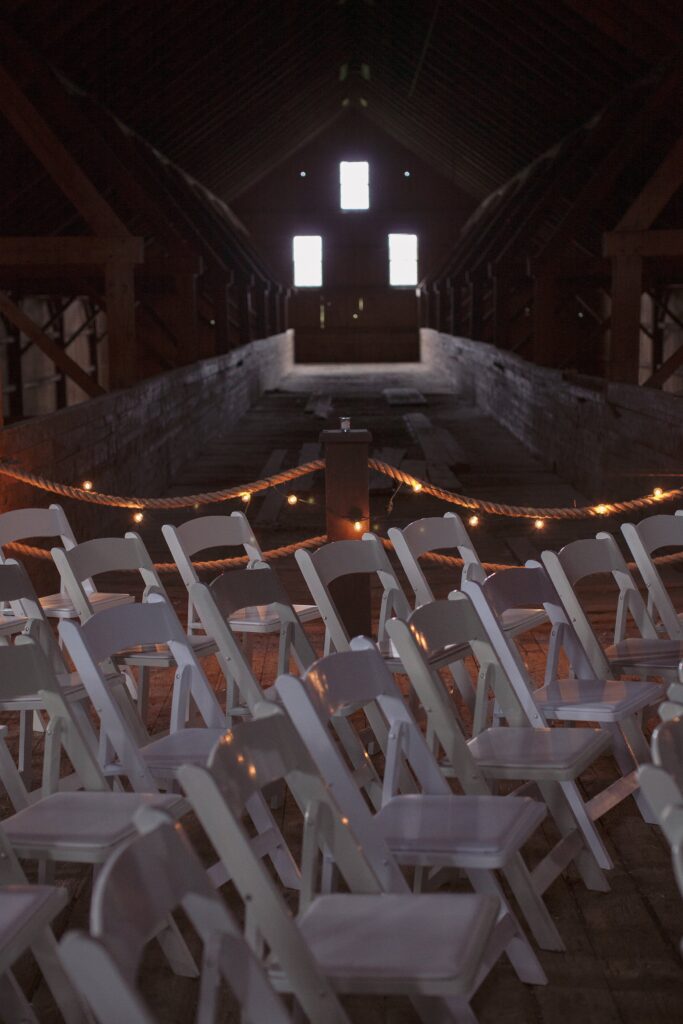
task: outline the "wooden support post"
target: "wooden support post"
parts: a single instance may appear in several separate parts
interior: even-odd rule
[[[642,258],[636,255],[625,255],[613,258],[613,268],[611,294],[611,323],[609,353],[608,376],[610,380],[638,384],[640,351],[640,318],[642,287]]]
[[[214,353],[210,352],[204,353],[199,350],[196,278],[193,274],[176,275],[174,282],[174,291],[171,305],[173,312],[173,331],[178,339],[177,360],[177,365],[185,365]]]
[[[320,440],[325,447],[326,470],[325,475],[326,510],[326,528],[329,541],[359,539],[369,530],[369,481],[368,458],[372,434],[364,429],[322,430]],[[371,635],[370,580],[352,574],[332,584],[332,594],[350,636]]]
[[[561,350],[560,337],[560,322],[559,313],[560,297],[557,279],[552,271],[547,274],[538,273],[534,281],[532,356],[534,362],[540,365],[555,366],[558,360],[558,354]]]
[[[137,378],[137,353],[135,331],[135,312],[134,267],[132,263],[115,260],[107,262],[105,269],[105,293],[109,355],[109,388],[114,389],[130,386]]]
[[[473,339],[477,340],[481,340],[483,333],[483,280],[479,274],[470,276],[468,273],[467,280],[470,301],[469,308],[469,325],[468,336]]]
[[[228,294],[229,280],[225,275],[216,274],[212,279],[211,288],[215,325],[215,354],[224,354],[229,351],[231,347],[229,312],[229,298]]]

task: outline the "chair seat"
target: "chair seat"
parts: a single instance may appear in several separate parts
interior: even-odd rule
[[[187,810],[188,805],[186,799],[175,795],[98,792],[58,792],[30,805],[3,821],[3,829],[18,857],[28,859],[46,859],[87,863],[102,863],[120,843],[136,834],[133,817],[141,806],[150,806],[164,811],[176,818]]]
[[[9,613],[0,615],[0,636],[13,635],[23,630],[28,621],[27,617],[21,616],[15,616]]]
[[[266,633],[279,632],[281,627],[279,616],[271,605],[244,607],[229,617],[229,625],[234,631],[243,632]],[[320,612],[316,605],[294,605],[293,608],[301,622],[309,622],[320,618]]]
[[[166,644],[158,644],[154,645],[140,645],[117,653],[114,657],[116,664],[123,665],[162,668],[174,664],[173,658]],[[187,639],[197,657],[206,657],[216,652],[217,646],[214,639],[203,634],[189,635]]]
[[[0,975],[4,974],[32,941],[37,930],[48,925],[67,903],[68,895],[66,888],[60,887],[36,885],[12,885],[0,887]]]
[[[468,657],[471,652],[469,644],[454,644],[431,651],[428,656],[428,663],[435,668],[439,668]],[[377,642],[378,649],[391,671],[403,673],[405,670],[393,640],[387,638]]]
[[[494,869],[503,867],[536,829],[546,815],[546,805],[529,798],[497,796],[472,796],[408,794],[394,797],[378,812],[374,819],[384,838],[399,862],[407,864],[435,865]]]
[[[69,619],[79,619],[78,614],[68,595],[64,593],[58,593],[39,598],[44,613],[48,618]],[[135,597],[126,594],[96,592],[88,593],[88,599],[95,612],[101,611],[133,602]]]
[[[414,991],[417,981],[424,993],[469,993],[498,914],[498,898],[473,894],[386,894],[374,895],[338,894],[317,897],[297,921],[320,967],[339,991],[396,992]]]
[[[77,673],[62,674],[58,676],[63,696],[69,701],[78,701],[88,699],[88,694]],[[0,699],[0,709],[4,711],[28,711],[41,709],[44,705],[38,693],[9,699]]]
[[[570,721],[597,721],[614,722],[630,716],[648,706],[660,702],[664,696],[664,687],[649,682],[583,679],[559,679],[533,692],[534,699],[546,718]]]
[[[469,749],[484,774],[498,778],[535,779],[553,777],[560,781],[575,779],[601,754],[610,748],[611,742],[609,735],[603,731],[591,729],[511,727],[493,727],[486,730],[468,742]]]
[[[187,763],[205,765],[214,746],[224,734],[224,730],[204,728],[186,728],[157,739],[153,739],[140,750],[141,755],[152,772],[157,771],[171,774],[180,766]]]
[[[653,674],[673,672],[677,673],[679,664],[683,657],[683,645],[680,641],[637,637],[639,638],[628,638],[606,648],[605,654],[612,668],[624,670],[641,670]]]
[[[516,608],[505,610],[502,615],[502,623],[504,631],[512,636],[529,631],[548,622],[547,614],[543,608]]]

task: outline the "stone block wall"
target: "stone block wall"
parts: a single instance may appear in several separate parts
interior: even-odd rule
[[[77,485],[90,478],[100,491],[129,496],[151,496],[161,493],[179,468],[217,433],[230,429],[264,391],[274,388],[293,364],[293,332],[289,331],[239,347],[225,355],[214,357],[147,379],[136,386],[111,393],[56,412],[26,420],[0,430],[0,459],[16,459],[22,466],[57,481]],[[52,502],[63,503],[79,540],[109,533],[120,535],[132,526],[122,513],[54,496],[0,476],[0,513],[13,508],[47,506]]]
[[[421,329],[422,359],[450,380],[455,393],[474,402],[482,410],[495,418],[560,476],[580,489],[589,501],[616,500],[646,493],[659,483],[676,487],[681,482],[665,474],[680,474],[683,462],[683,400],[678,396],[651,389],[615,383],[537,366],[490,344],[459,338],[429,329]]]

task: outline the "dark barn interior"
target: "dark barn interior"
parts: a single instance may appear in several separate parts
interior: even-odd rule
[[[5,0],[0,9],[0,1021],[10,1024],[237,1024],[655,1024],[683,1020],[683,463],[683,13],[677,0],[251,0]]]

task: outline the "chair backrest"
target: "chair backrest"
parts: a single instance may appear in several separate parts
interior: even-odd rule
[[[53,548],[51,553],[60,574],[63,587],[73,604],[81,621],[85,622],[95,614],[88,594],[93,592],[85,583],[101,573],[123,571],[138,571],[145,586],[145,596],[153,589],[164,590],[151,558],[140,536],[133,532],[127,532],[123,538],[100,538],[84,542],[69,549]]]
[[[224,980],[238,1000],[245,1021],[251,1024],[288,1024],[292,1019],[273,989],[258,958],[254,955],[227,905],[211,885],[201,863],[181,829],[157,811],[136,816],[136,824],[143,833],[115,852],[101,871],[94,886],[90,914],[90,935],[71,931],[60,942],[60,956],[72,980],[90,1006],[100,1024],[152,1024],[155,1018],[136,987],[136,978],[147,942],[166,924],[169,914],[182,908],[203,943],[197,1022],[217,1024],[225,1012],[220,1003],[220,980]]]
[[[41,795],[45,796],[56,791],[59,783],[62,749],[66,752],[80,783],[85,789],[105,791],[109,788],[96,758],[97,738],[86,716],[81,716],[76,720],[69,705],[65,699],[53,668],[42,648],[32,638],[21,636],[14,645],[0,646],[0,674],[3,698],[9,700],[38,695],[47,713],[49,720],[45,733]],[[29,798],[15,764],[7,752],[3,742],[3,749],[0,755],[0,776],[16,811],[27,805]]]
[[[463,575],[467,574],[474,578],[484,579],[486,575],[471,539],[461,519],[456,513],[448,512],[441,517],[428,517],[415,521],[402,529],[395,527],[389,528],[388,535],[414,592],[416,607],[434,600],[434,595],[425,573],[419,561],[419,557],[427,553],[454,549],[463,560]]]
[[[57,672],[63,673],[67,671],[60,651],[34,588],[24,567],[12,558],[0,563],[0,605],[9,604],[15,615],[26,617],[27,621],[23,628],[22,632],[36,640],[45,652]],[[0,683],[0,697],[3,690]]]
[[[596,537],[574,541],[564,547],[558,552],[545,551],[542,555],[542,561],[553,583],[582,643],[589,655],[598,675],[609,675],[609,669],[601,646],[585,612],[576,589],[577,584],[591,576],[602,575],[611,575],[619,591],[615,617],[614,643],[620,642],[625,637],[629,613],[641,636],[648,638],[657,638],[657,632],[641,595],[613,536],[606,533],[599,533]]]
[[[41,508],[18,509],[9,511],[0,515],[0,562],[4,561],[6,557],[2,549],[7,544],[31,538],[40,538],[59,537],[65,549],[73,548],[77,542],[62,506],[53,503],[47,509]]]
[[[183,581],[188,588],[199,579],[192,562],[192,556],[210,549],[221,547],[230,548],[241,547],[251,562],[263,562],[262,551],[245,514],[240,511],[234,511],[229,515],[214,515],[197,517],[177,526],[166,524],[161,527],[163,535],[180,572]]]
[[[192,519],[176,527],[170,524],[162,525],[162,532],[185,585],[188,589],[200,580],[191,558],[201,552],[217,548],[242,548],[249,559],[249,567],[263,563],[262,551],[245,514],[240,511],[235,511],[228,515],[218,515],[204,516]],[[198,624],[195,618],[192,602],[188,598],[188,632],[195,632]]]
[[[566,609],[548,572],[540,563],[530,560],[526,565],[493,573],[481,583],[475,580],[463,582],[462,590],[470,595],[498,655],[503,660],[503,649],[500,645],[502,617],[507,610],[542,605],[552,626],[546,666],[546,684],[557,677],[560,655],[564,651],[577,678],[605,678],[609,676],[607,661],[597,639],[586,619],[590,635],[576,629],[573,614]],[[505,644],[505,651],[516,654],[516,664],[525,673],[514,639]],[[473,587],[465,586],[470,581]]]
[[[384,641],[386,621],[394,614],[403,617],[409,614],[411,608],[380,540],[375,534],[367,533],[359,540],[341,540],[328,543],[312,552],[302,549],[297,550],[295,556],[308,587],[319,610],[335,650],[341,651],[350,649],[350,637],[330,591],[330,584],[342,577],[355,574],[377,575],[383,589],[377,640]]]
[[[478,673],[473,728],[475,736],[486,727],[489,691],[493,692],[502,713],[510,725],[530,725],[541,728],[546,724],[533,700],[530,684],[518,653],[495,621],[497,644],[504,645],[505,665],[493,641],[489,636],[475,607],[467,594],[455,591],[448,601],[436,601],[415,610],[407,621],[393,620],[388,626],[388,630],[419,700],[427,715],[429,725],[466,793],[484,794],[490,791],[467,745],[465,726],[458,713],[457,706],[439,673],[430,663],[430,657],[452,645],[468,643],[478,666]]]
[[[675,515],[655,515],[644,519],[638,524],[623,524],[621,530],[648,591],[648,610],[652,616],[657,615],[670,639],[683,639],[683,623],[678,617],[676,610],[653,557],[656,552],[664,548],[683,548],[683,518],[678,511]]]
[[[120,606],[100,612],[83,624],[65,620],[59,626],[60,635],[99,715],[105,732],[134,788],[144,792],[155,791],[157,787],[138,750],[149,741],[149,737],[132,703],[124,677],[108,675],[106,669],[115,654],[130,648],[166,645],[177,666],[171,712],[171,730],[175,731],[184,727],[187,717],[188,702],[191,695],[207,727],[220,729],[224,727],[224,716],[217,699],[196,658],[175,613],[164,595],[153,593],[145,603]]]
[[[263,607],[276,613],[282,625],[283,642],[287,644],[296,660],[300,671],[305,671],[313,662],[316,656],[281,580],[272,568],[265,566],[258,569],[245,569],[222,573],[209,586],[211,595],[224,620],[248,608]]]
[[[247,930],[252,935],[251,948],[259,947],[263,939],[288,978],[292,991],[311,1020],[349,1023],[326,978],[322,976],[312,952],[298,928],[276,884],[253,849],[242,819],[251,797],[273,782],[286,780],[304,814],[304,839],[301,857],[302,878],[299,908],[304,908],[315,893],[319,850],[327,846],[350,890],[357,892],[380,892],[380,882],[365,859],[352,825],[339,809],[284,709],[265,701],[254,708],[254,718],[227,732],[216,746],[206,767],[184,765],[177,774],[187,797],[247,907]]]
[[[300,681],[292,676],[281,676],[277,684],[278,693],[307,746],[318,769],[332,789],[342,809],[354,823],[361,839],[360,824],[369,814],[358,788],[365,788],[368,774],[364,772],[351,774],[332,740],[330,728],[346,721],[345,713],[350,707],[368,709],[375,705],[380,709],[388,726],[386,741],[384,779],[379,803],[370,790],[367,796],[377,809],[400,790],[404,765],[412,775],[410,790],[415,791],[415,781],[420,792],[447,796],[451,791],[440,769],[392,676],[372,641],[356,638],[353,642],[353,650],[329,655],[317,661]],[[367,752],[363,749],[370,781],[374,783],[377,779]],[[376,863],[386,864],[386,854],[378,851]],[[395,889],[397,881],[390,879],[389,887]],[[342,743],[348,752],[343,732]],[[372,832],[371,825],[362,831]],[[372,727],[373,716],[367,715]]]

